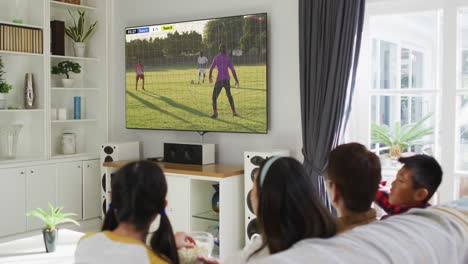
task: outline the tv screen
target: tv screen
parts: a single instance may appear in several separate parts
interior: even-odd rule
[[[126,127],[134,129],[155,129],[176,130],[258,133],[267,133],[267,89],[267,13],[255,14],[192,21],[131,27],[126,28],[125,58],[126,62]]]

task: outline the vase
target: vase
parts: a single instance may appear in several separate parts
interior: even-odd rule
[[[72,87],[74,82],[74,79],[62,79],[62,81],[63,87],[68,88]]]
[[[215,189],[215,193],[213,194],[212,201],[212,209],[215,213],[219,213],[219,184],[213,184],[213,188]]]
[[[33,75],[32,73],[26,73],[25,78],[25,89],[24,93],[25,109],[32,109],[34,108],[35,96],[34,86]]]
[[[3,158],[8,159],[12,159],[16,158],[18,138],[23,125],[19,124],[14,124],[16,125],[12,125],[0,126],[0,157]]]
[[[74,44],[74,48],[75,56],[78,57],[86,57],[84,56],[85,52],[85,43],[83,42],[75,42]]]
[[[62,139],[61,143],[62,147],[62,153],[67,155],[70,154],[75,154],[76,152],[76,134],[74,133],[63,133],[62,135]]]
[[[58,231],[57,229],[51,230],[44,229],[43,231],[44,245],[45,243],[46,252],[49,253],[54,252],[56,248],[56,242],[58,238]]]
[[[6,104],[5,93],[0,93],[0,109],[4,109],[6,108]]]

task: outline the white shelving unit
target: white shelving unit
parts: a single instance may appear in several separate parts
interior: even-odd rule
[[[0,110],[0,126],[15,124],[23,124],[18,140],[16,159],[7,159],[0,155],[0,178],[2,186],[11,186],[9,191],[18,195],[14,198],[4,196],[0,204],[0,210],[8,209],[13,200],[17,200],[15,206],[17,214],[7,222],[17,222],[16,227],[10,228],[0,221],[0,237],[35,229],[26,218],[24,209],[36,206],[46,207],[48,201],[72,206],[71,211],[76,211],[79,217],[91,218],[100,215],[100,201],[92,197],[100,197],[99,185],[93,186],[100,181],[99,162],[99,145],[108,140],[108,79],[109,9],[111,0],[81,0],[81,6],[48,0],[1,0],[0,5],[0,23],[43,30],[43,54],[0,50],[0,55],[3,61],[6,81],[15,88],[6,95],[7,105],[17,108]],[[85,57],[74,57],[73,42],[65,35],[65,56],[51,55],[50,43],[51,35],[50,22],[54,20],[65,21],[65,25],[72,25],[72,20],[68,11],[81,10],[86,12],[86,28],[89,22],[98,21],[96,32],[87,40]],[[72,88],[61,87],[61,76],[51,75],[51,67],[66,59],[81,64],[81,73],[70,75],[76,80]],[[24,109],[25,73],[33,73],[36,103],[34,109]],[[61,149],[62,133],[76,133],[77,154],[63,155]],[[73,96],[80,96],[82,100],[82,119],[73,121]],[[51,120],[52,109],[67,108],[68,120]],[[57,194],[45,193],[47,189],[36,186],[34,181],[50,186],[56,186]],[[46,168],[57,174],[45,173],[32,173],[31,166],[38,168]],[[71,183],[81,183],[82,175],[91,185],[86,188]],[[36,205],[34,199],[35,195],[42,198],[48,197]],[[13,19],[20,17],[24,22],[20,24],[12,23]],[[23,180],[18,180],[16,186],[9,183],[21,176]],[[71,191],[63,191],[67,187]],[[26,198],[26,204],[22,201]]]

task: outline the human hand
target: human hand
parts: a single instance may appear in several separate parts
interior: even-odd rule
[[[208,257],[202,256],[198,256],[197,259],[197,261],[199,261],[205,264],[220,264],[220,263],[219,259]]]
[[[209,77],[209,82],[212,83],[213,81],[212,77]]]
[[[235,87],[238,88],[239,88],[239,81],[236,81],[235,83]]]
[[[185,232],[176,232],[175,236],[175,240],[177,249],[184,248],[193,248],[196,244],[195,240]]]

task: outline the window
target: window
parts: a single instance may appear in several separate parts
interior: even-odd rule
[[[366,90],[370,98],[370,104],[368,110],[371,114],[370,122],[371,126],[370,131],[365,132],[372,134],[372,124],[387,128],[390,134],[396,135],[395,129],[405,129],[428,117],[426,121],[421,125],[421,129],[435,128],[436,122],[438,92],[436,82],[437,68],[428,63],[435,61],[437,56],[437,27],[439,16],[437,12],[422,12],[410,14],[373,16],[370,20],[370,46],[371,60],[370,65],[371,73],[366,75],[372,77],[371,86]],[[436,137],[433,132],[411,141],[409,146],[399,148],[404,152],[426,153],[434,156],[434,144]],[[372,140],[370,148],[382,157],[393,156],[390,145],[382,141]]]

